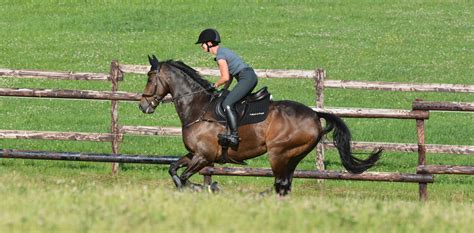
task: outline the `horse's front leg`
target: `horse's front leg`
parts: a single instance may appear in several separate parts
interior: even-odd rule
[[[189,164],[189,165],[181,175],[179,179],[181,180],[182,184],[186,186],[190,186],[192,189],[201,190],[203,186],[199,184],[195,184],[191,182],[188,181],[191,176],[200,171],[204,167],[212,164],[213,163],[208,161],[208,160],[201,156],[196,156],[195,154]]]
[[[186,182],[187,181],[183,182],[182,181],[177,174],[177,170],[182,167],[188,167],[191,161],[191,158],[194,156],[190,153],[188,153],[188,154],[182,157],[178,160],[175,162],[171,163],[169,169],[169,173],[172,178],[173,181],[177,188],[181,190],[182,189],[184,185],[182,184]]]

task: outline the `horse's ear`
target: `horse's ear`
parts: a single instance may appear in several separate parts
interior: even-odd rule
[[[155,55],[151,55],[153,56],[151,57],[148,55],[149,62],[151,66],[151,67],[150,71],[157,70],[159,66],[159,62]]]
[[[148,54],[148,57],[150,65],[152,65],[152,59]]]

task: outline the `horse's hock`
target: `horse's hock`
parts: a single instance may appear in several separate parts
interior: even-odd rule
[[[257,75],[262,78],[315,78],[316,104],[315,110],[333,113],[341,117],[410,119],[416,120],[418,141],[416,144],[383,143],[371,142],[353,142],[354,149],[371,150],[376,147],[383,147],[386,151],[419,152],[418,166],[415,174],[368,172],[356,175],[342,172],[315,170],[317,171],[295,171],[295,177],[317,179],[335,179],[403,182],[415,182],[420,184],[420,199],[427,199],[426,184],[434,182],[432,174],[474,174],[474,167],[458,165],[426,165],[425,153],[474,154],[474,146],[434,145],[425,144],[424,133],[424,121],[428,119],[430,111],[474,111],[473,103],[414,101],[412,110],[347,108],[341,109],[324,107],[324,88],[350,88],[370,90],[403,91],[418,91],[474,93],[474,85],[394,83],[333,80],[325,80],[325,71],[319,69],[315,71],[303,70],[262,70],[256,69]],[[111,119],[111,133],[56,132],[5,130],[0,130],[0,138],[59,140],[112,142],[112,154],[89,154],[7,150],[0,148],[0,158],[47,159],[56,160],[79,161],[167,164],[176,161],[176,157],[163,156],[159,157],[145,157],[138,155],[120,155],[118,145],[123,139],[123,134],[158,135],[172,135],[177,136],[181,134],[181,129],[169,127],[120,126],[118,122],[118,112],[117,108],[119,101],[139,101],[141,93],[130,93],[118,91],[118,83],[123,80],[126,73],[146,74],[149,67],[133,65],[120,65],[113,60],[109,73],[87,73],[43,71],[0,69],[0,77],[64,79],[71,80],[91,80],[112,81],[112,91],[63,90],[0,88],[0,96],[19,97],[58,98],[100,100],[112,100]],[[273,176],[271,169],[248,168],[207,167],[200,172],[205,178],[206,182],[210,182],[212,175],[255,176]],[[219,70],[203,68],[196,68],[202,75],[218,75]],[[319,154],[317,163],[319,168],[323,169],[324,154]],[[325,142],[324,147],[331,147],[331,143]],[[114,164],[113,171],[117,172],[118,166]]]

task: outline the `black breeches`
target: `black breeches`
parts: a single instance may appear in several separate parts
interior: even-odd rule
[[[234,107],[234,104],[240,100],[247,95],[251,93],[256,86],[258,81],[255,73],[253,69],[251,68],[246,68],[239,73],[239,80],[235,87],[232,90],[223,102],[222,105],[225,110],[226,106],[229,106]]]

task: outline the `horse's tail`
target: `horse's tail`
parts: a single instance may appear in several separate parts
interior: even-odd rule
[[[349,130],[345,123],[342,120],[342,119],[333,114],[328,113],[318,112],[317,115],[321,118],[325,119],[327,124],[323,131],[324,135],[334,129],[333,134],[333,142],[336,148],[338,149],[341,161],[344,167],[350,172],[356,174],[362,173],[374,165],[379,159],[383,150],[381,147],[373,151],[367,159],[360,159],[353,156],[351,146],[351,135]]]

